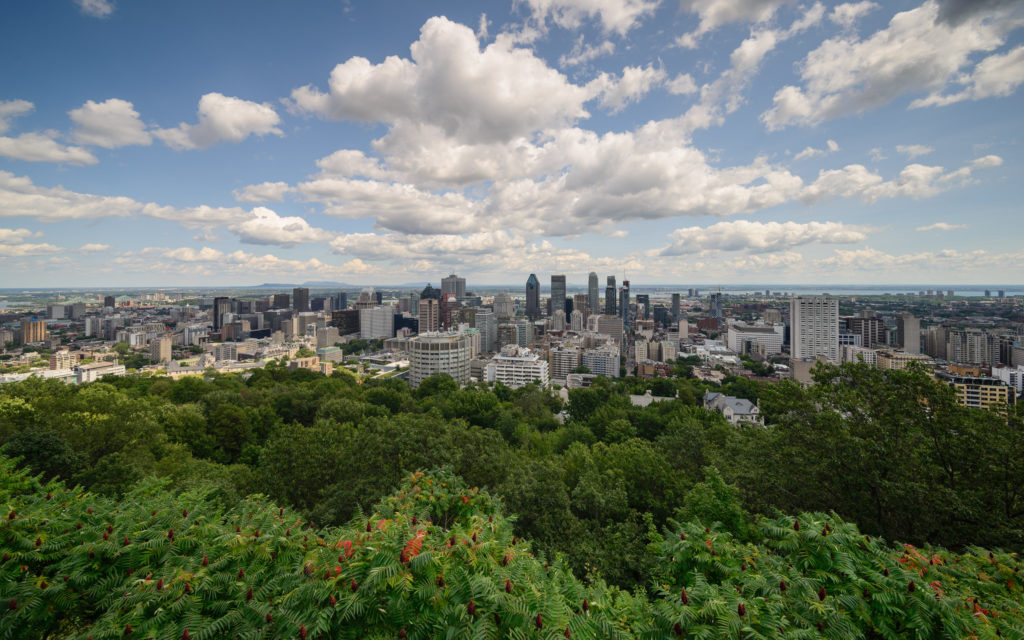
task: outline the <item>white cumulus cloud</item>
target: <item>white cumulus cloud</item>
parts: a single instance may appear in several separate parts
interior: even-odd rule
[[[100,103],[89,100],[79,108],[69,111],[69,116],[76,126],[72,134],[72,139],[80,144],[99,146],[110,149],[130,145],[148,145],[152,142],[151,138],[132,103],[124,100],[113,98]]]
[[[656,255],[671,256],[698,253],[709,251],[748,251],[758,253],[774,252],[812,243],[827,244],[847,244],[865,241],[871,228],[849,225],[837,222],[811,222],[807,223],[785,222],[761,222],[738,220],[717,223],[707,227],[696,226],[677,229],[669,234],[670,244],[656,251]]]
[[[283,135],[283,131],[279,128],[280,118],[272,106],[266,103],[258,103],[214,92],[203,95],[198,104],[198,124],[181,123],[176,128],[156,130],[152,133],[173,149],[182,150],[203,149],[223,141],[238,143],[253,135],[261,136],[269,134]]]

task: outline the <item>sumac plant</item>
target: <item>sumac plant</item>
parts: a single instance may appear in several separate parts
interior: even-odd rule
[[[672,522],[662,540],[651,543],[660,558],[649,593],[628,594],[593,578],[583,583],[559,560],[534,557],[526,541],[516,540],[499,501],[444,470],[408,475],[396,492],[343,527],[319,529],[295,513],[254,496],[225,511],[201,491],[174,492],[161,480],[145,480],[118,501],[33,477],[0,455],[0,547],[0,638],[138,639],[289,638],[821,638],[1020,638],[1024,633],[1017,557],[975,548],[961,554],[889,544],[862,535],[853,525],[823,514],[804,514],[794,518],[760,519],[742,542],[712,525]]]

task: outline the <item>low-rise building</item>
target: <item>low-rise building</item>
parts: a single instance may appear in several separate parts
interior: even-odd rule
[[[951,385],[955,391],[958,403],[964,406],[989,409],[1014,403],[1015,399],[1015,390],[997,378],[965,376],[951,373],[946,373],[940,377]]]
[[[96,381],[107,375],[124,375],[126,371],[125,366],[114,362],[94,362],[80,365],[75,369],[78,383],[84,383]]]
[[[721,393],[706,391],[704,398],[704,407],[709,410],[717,411],[723,415],[730,424],[737,425],[742,422],[746,422],[763,425],[763,419],[756,404],[746,399],[729,396]]]
[[[511,388],[518,388],[537,381],[541,386],[545,386],[549,383],[548,363],[540,358],[541,357],[529,349],[516,345],[507,345],[502,351],[489,361],[484,368],[484,381],[489,382],[499,382]]]

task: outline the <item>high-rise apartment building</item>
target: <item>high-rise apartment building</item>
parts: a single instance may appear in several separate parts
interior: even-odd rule
[[[564,314],[566,310],[566,275],[551,275],[551,299],[550,312],[553,316],[555,312],[560,310]]]
[[[309,292],[308,288],[303,288],[294,288],[292,292],[294,309],[299,312],[311,311],[310,307]]]
[[[604,315],[614,316],[617,315],[617,293],[616,280],[614,275],[607,277],[607,284],[605,292],[605,304]]]
[[[886,344],[886,331],[884,323],[882,319],[874,316],[868,317],[864,317],[859,314],[857,316],[846,319],[847,325],[850,332],[861,336],[861,344],[865,347],[872,347]]]
[[[549,381],[549,364],[529,349],[513,345],[508,345],[485,366],[485,382],[499,382],[513,389],[537,382],[542,386],[546,386]]]
[[[531,272],[526,284],[526,315],[531,319],[539,318],[541,314],[540,309],[540,288],[539,281],[536,275]]]
[[[410,361],[409,384],[415,389],[426,378],[439,373],[449,374],[459,385],[467,384],[470,379],[471,346],[469,337],[465,334],[447,333],[422,333],[409,339],[407,346]]]
[[[389,338],[394,337],[394,308],[390,306],[381,306],[379,307],[359,309],[360,338],[365,339]]]
[[[588,278],[588,298],[589,310],[585,312],[584,317],[600,312],[599,283],[598,275],[594,272],[590,272]]]
[[[442,296],[449,294],[453,294],[458,298],[463,298],[466,294],[466,280],[454,274],[452,274],[447,277],[443,278],[441,282],[441,292]]]
[[[821,355],[833,363],[840,363],[838,299],[827,296],[794,296],[791,300],[791,352],[794,359],[811,360]]]
[[[905,353],[917,355],[921,353],[921,339],[920,320],[909,313],[904,313],[897,317],[897,341]]]
[[[946,350],[947,358],[950,362],[968,364],[981,364],[996,365],[998,361],[998,346],[995,336],[986,332],[975,329],[959,330],[947,330],[947,345]]]
[[[153,339],[150,343],[150,360],[156,363],[163,363],[170,362],[172,355],[172,342],[170,336],[165,335]]]
[[[438,332],[440,325],[440,310],[438,300],[431,298],[421,298],[419,302],[419,333],[434,332]]]
[[[49,358],[49,370],[68,370],[73,368],[77,364],[78,358],[77,352],[73,353],[67,348],[63,348],[55,351]]]

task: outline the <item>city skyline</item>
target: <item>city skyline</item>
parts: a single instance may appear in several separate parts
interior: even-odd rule
[[[1024,282],[1024,249],[1017,223],[1024,158],[1015,135],[1024,112],[1024,3],[1017,1],[810,2],[717,0],[527,0],[438,7],[425,4],[309,2],[300,7],[226,0],[214,9],[190,0],[167,6],[103,0],[77,0],[56,6],[14,5],[0,29],[0,55],[11,61],[0,77],[0,274],[6,286],[37,288],[241,286],[334,280],[388,286],[458,275],[473,283],[522,283],[527,274],[565,274],[569,289],[587,286],[591,271],[636,283],[822,285],[927,284],[952,286]]]

